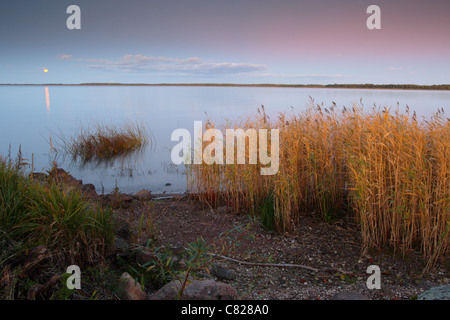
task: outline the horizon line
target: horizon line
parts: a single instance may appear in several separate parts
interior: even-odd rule
[[[370,83],[352,84],[293,84],[256,83],[241,84],[239,83],[113,83],[95,82],[89,83],[80,83],[76,84],[64,83],[0,83],[3,86],[80,86],[202,86],[225,87],[265,87],[310,88],[348,88],[385,89],[423,89],[446,90],[450,90],[450,84],[436,84],[430,85],[408,84],[374,84]]]

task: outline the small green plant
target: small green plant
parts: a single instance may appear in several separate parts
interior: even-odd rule
[[[236,226],[231,229],[221,233],[218,238],[224,241],[228,251],[240,246],[242,240],[254,241],[256,236],[249,231],[252,227],[257,221],[257,217],[249,215],[248,214],[249,222],[241,224]]]
[[[147,200],[145,209],[140,218],[139,221],[136,232],[132,233],[134,238],[132,242],[137,243],[143,238],[148,237],[147,244],[148,245],[151,243],[157,243],[157,227],[151,211],[152,203]]]
[[[137,278],[141,285],[152,285],[158,288],[175,279],[180,285],[178,298],[181,299],[184,290],[191,280],[196,278],[198,273],[203,270],[209,274],[213,263],[225,251],[225,246],[219,253],[214,244],[209,244],[201,237],[194,242],[187,244],[182,253],[176,256],[171,248],[160,247],[146,248],[147,252],[151,252],[152,257],[146,262],[136,267],[131,267],[133,273]]]
[[[340,274],[340,279],[348,284],[353,284],[357,283],[357,280],[353,278],[352,278],[348,275],[342,274],[341,276]]]
[[[90,300],[96,300],[111,299],[114,297],[114,293],[117,292],[118,286],[117,278],[120,277],[120,270],[113,268],[108,264],[104,263],[100,263],[83,270],[82,286],[83,292],[86,298]]]
[[[274,204],[273,197],[273,193],[269,193],[261,207],[260,212],[260,220],[262,225],[266,230],[273,231],[275,230],[276,223],[275,216]]]
[[[53,292],[52,297],[51,295],[50,300],[70,300],[72,294],[77,290],[73,289],[69,289],[67,286],[67,282],[68,278],[72,275],[69,273],[65,273],[61,275],[60,282],[60,287],[57,291]]]

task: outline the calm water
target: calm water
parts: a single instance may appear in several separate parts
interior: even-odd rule
[[[150,190],[154,193],[175,193],[184,192],[186,188],[186,180],[183,166],[174,166],[170,159],[171,148],[178,143],[170,140],[172,131],[178,128],[186,128],[193,134],[194,121],[200,120],[204,123],[208,117],[220,123],[227,118],[233,120],[243,119],[255,113],[258,107],[264,105],[267,113],[274,118],[279,112],[288,112],[293,108],[296,113],[308,108],[309,95],[317,102],[329,107],[333,101],[340,107],[349,106],[361,100],[367,108],[374,104],[382,106],[396,106],[398,102],[402,110],[407,105],[420,116],[428,116],[439,108],[444,108],[448,116],[450,112],[450,91],[409,91],[387,90],[332,89],[216,87],[172,87],[102,86],[0,86],[0,156],[16,156],[20,146],[24,158],[29,159],[34,158],[34,171],[44,171],[48,169],[53,160],[83,182],[95,184],[97,192],[109,193],[117,186],[121,192],[136,192],[143,189]],[[60,152],[51,152],[49,140],[50,135],[55,140],[57,135],[71,136],[83,125],[95,123],[120,124],[124,122],[140,120],[149,128],[154,140],[152,147],[148,147],[140,154],[117,160],[111,163],[81,165],[72,161]]]

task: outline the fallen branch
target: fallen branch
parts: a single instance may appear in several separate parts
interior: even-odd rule
[[[278,267],[283,268],[281,267],[296,268],[301,268],[312,271],[317,272],[321,271],[320,270],[312,267],[296,264],[285,264],[263,263],[251,262],[243,261],[239,260],[222,255],[211,253],[206,253],[206,254],[227,260],[241,264],[248,265],[256,266],[269,267]],[[179,241],[178,243],[179,245],[186,250],[187,250],[187,248],[183,246]]]
[[[225,259],[226,260],[232,261],[240,264],[256,266],[271,267],[280,267],[297,268],[301,268],[316,272],[318,272],[321,270],[311,267],[302,265],[294,264],[284,264],[264,263],[260,263],[243,261],[231,258],[226,256],[214,254],[212,253],[207,253],[210,255]]]

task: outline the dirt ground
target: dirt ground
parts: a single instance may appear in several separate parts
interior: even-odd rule
[[[432,269],[422,274],[424,263],[419,252],[413,252],[404,257],[388,249],[365,253],[361,253],[361,241],[359,228],[357,224],[348,219],[332,223],[325,223],[312,216],[304,217],[292,233],[280,235],[264,230],[258,221],[245,214],[238,215],[231,213],[224,207],[213,209],[189,199],[185,196],[176,196],[172,198],[153,201],[132,201],[130,205],[116,210],[115,215],[136,227],[141,216],[150,217],[161,245],[179,247],[203,237],[208,244],[216,244],[218,249],[225,245],[223,256],[245,262],[245,264],[218,257],[216,263],[232,271],[234,276],[233,280],[220,280],[233,286],[238,292],[240,299],[271,300],[302,300],[331,299],[335,294],[345,292],[359,293],[371,299],[382,300],[400,300],[411,299],[427,289],[449,283],[449,260],[442,261]],[[371,274],[366,273],[370,265],[377,265],[381,271],[381,289],[367,289],[367,280]],[[256,265],[269,262],[272,266]],[[295,266],[278,266],[278,264],[290,264]]]

